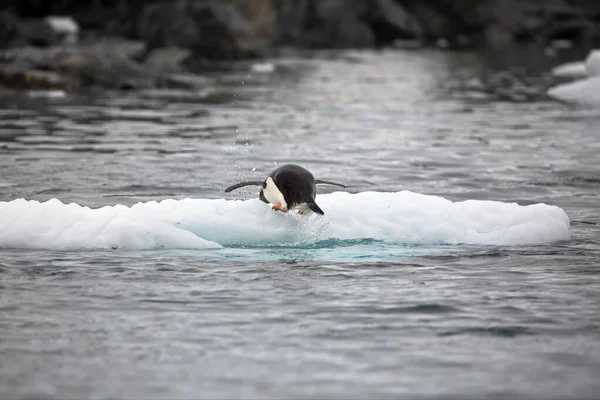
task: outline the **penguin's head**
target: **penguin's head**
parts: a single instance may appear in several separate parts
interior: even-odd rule
[[[262,184],[262,188],[260,192],[259,197],[264,202],[273,204],[273,208],[286,212],[288,211],[288,199],[286,199],[287,190],[283,190],[279,188],[273,179],[269,176]]]

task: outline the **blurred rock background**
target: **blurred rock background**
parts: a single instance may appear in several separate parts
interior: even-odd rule
[[[10,87],[75,89],[91,86],[125,89],[156,87],[186,87],[190,82],[176,78],[178,73],[194,72],[230,61],[266,57],[288,49],[325,49],[439,46],[450,50],[499,48],[525,44],[547,47],[571,47],[592,48],[600,43],[600,0],[174,0],[170,1],[146,0],[3,0],[0,12],[0,82]]]

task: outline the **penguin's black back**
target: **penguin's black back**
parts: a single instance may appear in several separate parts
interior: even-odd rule
[[[316,196],[316,189],[315,180],[313,174],[309,171],[300,166],[293,164],[286,164],[277,168],[269,175],[273,180],[288,203],[288,207],[306,202],[310,207],[312,202],[318,210],[321,210],[313,203]],[[311,207],[316,213],[317,211]]]

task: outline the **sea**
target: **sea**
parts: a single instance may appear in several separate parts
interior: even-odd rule
[[[577,57],[529,49],[510,49],[480,52],[431,49],[290,52],[274,58],[241,62],[192,76],[196,90],[89,91],[77,92],[0,90],[0,211],[0,352],[0,398],[16,399],[596,399],[600,389],[600,110],[556,101],[545,94],[554,81],[550,68]],[[319,178],[344,183],[348,189],[319,185],[316,201],[322,204],[325,216],[283,214],[258,201],[258,187],[225,193],[224,188],[242,180],[262,180],[275,168],[288,163],[300,164]],[[338,223],[335,237],[327,236],[327,227],[294,242],[289,230]],[[516,204],[524,219],[515,222],[512,208],[503,204]],[[569,217],[566,225],[553,221],[557,211]],[[405,208],[407,195],[424,196]],[[205,240],[216,246],[181,245]],[[148,212],[132,213],[135,207],[147,207]],[[181,222],[195,228],[172,228]]]

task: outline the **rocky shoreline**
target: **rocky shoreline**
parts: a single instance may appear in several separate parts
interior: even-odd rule
[[[596,0],[186,0],[164,1],[120,0],[55,1],[9,0],[0,15],[0,84],[14,88],[75,90],[91,87],[125,90],[149,88],[183,88],[191,86],[189,81],[177,79],[175,74],[186,72],[194,73],[213,64],[259,58],[276,54],[282,48],[316,49],[375,48],[395,46],[465,48],[505,47],[520,43],[533,43],[542,47],[562,46],[592,48],[600,43],[600,2]]]

